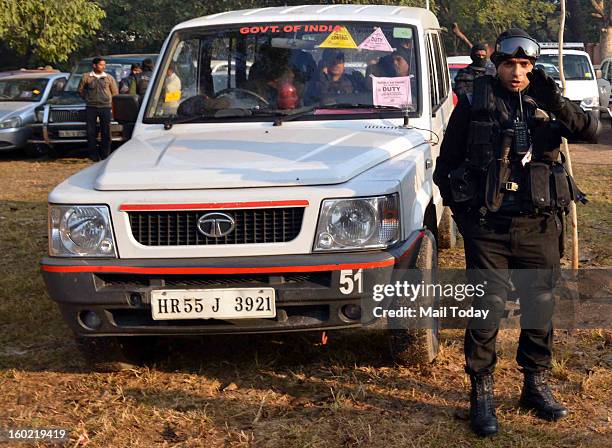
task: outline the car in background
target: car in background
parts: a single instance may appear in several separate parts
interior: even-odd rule
[[[87,142],[86,129],[85,103],[77,92],[78,87],[83,74],[91,71],[93,58],[87,58],[80,61],[71,75],[63,91],[52,98],[36,110],[36,122],[29,126],[32,132],[30,143],[39,147],[41,152],[47,151],[53,155],[58,155],[69,147],[76,147]],[[141,63],[144,59],[149,58],[155,61],[157,54],[126,54],[105,56],[106,66],[106,72],[112,75],[118,83],[130,73],[132,63]],[[121,144],[126,140],[122,125],[113,120],[111,124],[111,139],[116,144]]]
[[[0,72],[0,78],[3,78],[17,75],[28,74],[53,74],[60,73],[60,70],[50,68],[44,69],[46,68],[34,69],[26,69],[22,68],[22,69],[11,70],[5,71]]]
[[[608,81],[608,82],[612,84],[612,57],[608,57],[602,61],[600,68],[602,75],[602,79],[604,79]],[[608,104],[600,104],[603,106],[609,106],[612,102],[612,94],[611,94],[609,99]]]
[[[467,67],[472,61],[469,55],[467,56],[453,56],[447,57],[447,61],[450,73],[451,80],[453,91],[455,88],[455,83],[454,81],[456,76],[460,69]]]
[[[592,112],[599,118],[599,110],[596,109],[600,106],[599,91],[594,69],[589,56],[585,51],[573,49],[563,49],[563,61],[564,75],[566,83],[565,96],[586,110],[594,108]],[[548,48],[544,47],[537,61],[536,65],[542,65],[545,67],[552,65],[559,71],[558,48]],[[560,73],[547,72],[561,87]]]
[[[37,71],[25,73],[15,74],[0,78],[0,152],[21,149],[25,149],[28,156],[36,156],[43,155],[37,145],[28,145],[31,131],[27,125],[35,121],[35,111],[37,107],[43,104],[50,98],[57,95],[63,90],[68,78],[69,73]]]

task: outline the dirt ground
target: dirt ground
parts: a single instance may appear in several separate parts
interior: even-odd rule
[[[12,154],[0,156],[0,321],[0,428],[65,428],[71,432],[67,446],[118,447],[455,447],[587,447],[612,446],[612,332],[610,328],[556,332],[552,386],[558,396],[572,409],[569,418],[555,423],[545,423],[517,407],[521,376],[514,361],[518,334],[516,330],[501,331],[495,387],[502,431],[496,438],[481,440],[472,435],[466,423],[468,380],[463,371],[462,331],[444,329],[438,360],[424,369],[396,367],[388,357],[386,335],[375,331],[332,332],[324,345],[319,334],[216,337],[168,340],[165,348],[150,365],[118,373],[92,373],[80,357],[70,332],[47,294],[39,270],[39,260],[47,250],[47,194],[54,185],[90,163],[82,157],[68,157],[57,160],[28,160]],[[578,185],[590,196],[590,205],[578,207],[581,267],[603,268],[612,266],[612,133],[609,129],[599,145],[570,145]],[[442,267],[463,266],[461,247],[441,253]]]

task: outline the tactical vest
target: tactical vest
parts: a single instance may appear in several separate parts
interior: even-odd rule
[[[513,214],[541,214],[554,213],[562,209],[566,210],[572,200],[586,200],[566,171],[560,156],[561,130],[560,125],[555,119],[539,109],[534,101],[527,96],[523,96],[523,114],[529,133],[517,133],[513,123],[516,114],[511,112],[495,90],[500,88],[492,76],[484,76],[474,80],[474,92],[470,99],[471,107],[471,118],[465,162],[450,174],[451,189],[454,201],[487,212],[499,212]],[[517,142],[517,135],[528,135],[528,142]],[[525,151],[518,150],[531,147],[530,161]]]

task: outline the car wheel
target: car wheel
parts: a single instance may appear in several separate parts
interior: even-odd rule
[[[438,226],[438,247],[441,249],[449,249],[455,247],[457,240],[457,228],[455,223],[452,217],[451,211],[449,207],[444,207],[440,222]]]
[[[28,144],[25,148],[26,155],[31,158],[38,158],[46,156],[49,154],[49,146],[43,143],[31,143],[33,144]]]
[[[439,319],[431,317],[428,322],[423,320],[419,326],[424,328],[409,329],[395,328],[390,330],[389,341],[391,354],[396,363],[402,365],[421,365],[433,362],[439,352],[439,334],[440,326]],[[415,267],[421,272],[421,280],[426,283],[435,283],[437,279],[437,272],[438,262],[435,238],[431,232],[425,230]],[[439,304],[439,296],[434,295],[419,297],[420,306],[437,308]]]
[[[102,372],[115,372],[135,368],[141,366],[154,359],[158,338],[153,336],[107,337],[84,337],[78,336],[75,338],[78,349],[90,368],[95,371]]]

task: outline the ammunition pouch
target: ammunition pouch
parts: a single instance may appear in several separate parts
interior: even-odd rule
[[[463,164],[450,172],[449,177],[452,198],[454,202],[459,204],[464,203],[471,203],[476,198],[477,186],[477,180],[470,171],[466,164]]]
[[[527,179],[532,206],[537,210],[548,210],[552,208],[550,186],[550,168],[549,164],[538,162],[531,162],[527,167]]]
[[[470,167],[484,172],[495,157],[495,150],[499,145],[499,128],[495,122],[475,121],[470,122],[467,160]]]
[[[530,131],[533,151],[533,160],[539,162],[546,162],[551,163],[557,161],[559,157],[561,141],[560,125],[556,122],[536,122],[536,125],[532,127]]]

